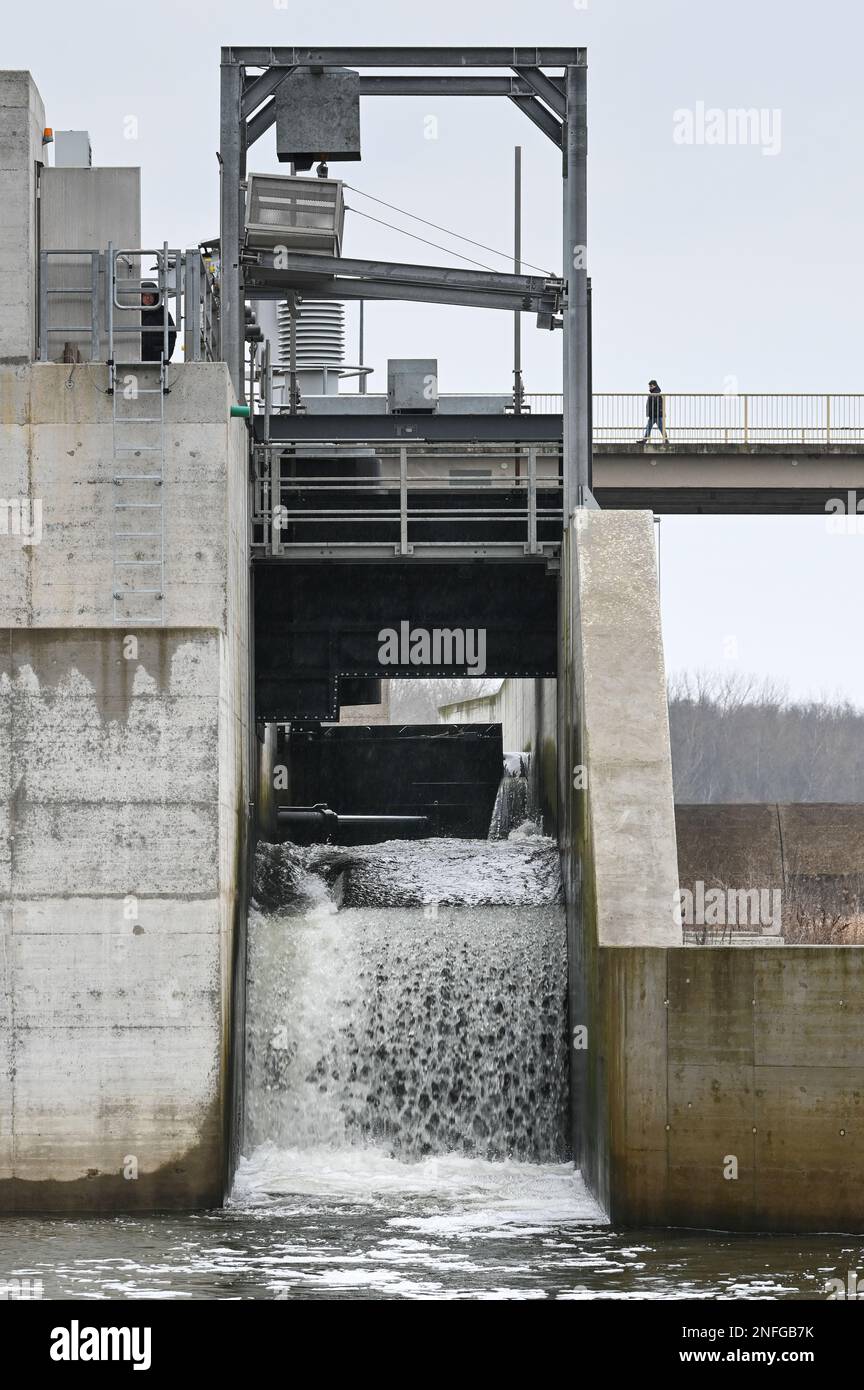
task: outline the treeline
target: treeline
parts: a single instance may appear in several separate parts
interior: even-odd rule
[[[669,683],[669,714],[675,800],[680,803],[780,802],[864,802],[864,712],[846,701],[792,701],[779,686],[747,677],[700,673],[675,677]]]
[[[864,711],[843,700],[793,702],[779,685],[751,677],[714,673],[677,676],[669,681],[668,696],[675,800],[680,803],[779,802],[864,802]],[[440,704],[494,691],[500,680],[417,680],[390,682],[391,723],[436,723]]]

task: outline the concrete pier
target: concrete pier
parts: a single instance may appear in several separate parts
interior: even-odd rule
[[[162,491],[165,540],[163,621],[155,627],[114,621],[115,469],[108,371],[104,364],[0,366],[0,497],[41,514],[38,537],[10,524],[0,536],[0,927],[2,950],[0,1046],[0,1210],[86,1210],[202,1206],[221,1201],[228,1180],[233,1000],[242,1005],[242,971],[237,971],[247,803],[248,624],[245,429],[229,418],[232,393],[223,363],[169,366]],[[7,505],[7,521],[26,514]]]
[[[862,1230],[864,1051],[864,950],[859,947],[685,947],[671,908],[678,877],[658,598],[650,513],[579,513],[565,547],[559,746],[561,826],[570,930],[571,1009],[574,1049],[573,1113],[577,1163],[613,1220],[624,1225],[668,1225],[751,1230]],[[681,829],[688,875],[696,872],[693,848],[710,817]],[[805,808],[786,808],[785,825],[820,820]],[[574,786],[573,767],[587,765],[586,786]],[[823,859],[835,874],[843,869],[836,850]],[[820,822],[841,826],[835,809]],[[734,860],[734,845],[719,857]]]

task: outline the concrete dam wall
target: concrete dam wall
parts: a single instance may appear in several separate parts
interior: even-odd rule
[[[117,461],[105,365],[0,366],[0,497],[40,508],[40,535],[0,534],[0,931],[2,938],[0,1041],[0,1208],[6,1211],[160,1208],[220,1203],[228,1180],[233,976],[242,938],[248,755],[246,457],[244,426],[228,419],[232,394],[223,364],[169,366],[161,504],[164,518],[164,595],[159,624],[148,627],[115,613],[117,500],[142,495],[113,478],[136,470]]]
[[[577,1164],[615,1223],[759,1230],[862,1230],[864,1063],[864,951],[861,947],[756,945],[687,946],[670,905],[677,900],[677,846],[685,874],[737,876],[744,856],[758,874],[771,862],[782,877],[850,879],[860,864],[862,818],[859,808],[679,808],[676,841],[653,540],[649,513],[579,513],[567,538],[559,706],[561,836],[570,934],[570,1027],[586,1030],[574,1038],[573,1116]],[[588,767],[586,787],[575,786],[572,768]],[[785,871],[774,858],[783,838]]]

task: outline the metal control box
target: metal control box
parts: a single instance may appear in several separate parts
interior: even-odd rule
[[[438,408],[438,368],[437,359],[388,359],[387,370],[388,396],[388,408],[391,413],[436,413]]]
[[[298,170],[309,169],[314,160],[343,160],[356,161],[361,159],[359,89],[359,74],[349,69],[326,67],[316,71],[300,68],[291,73],[276,87],[275,98],[277,156],[280,162],[292,162]]]

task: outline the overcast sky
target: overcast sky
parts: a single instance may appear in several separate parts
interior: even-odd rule
[[[192,244],[218,231],[219,51],[220,44],[585,44],[589,62],[589,266],[594,288],[594,372],[597,391],[640,391],[652,375],[668,390],[861,391],[864,104],[860,100],[863,22],[850,0],[728,0],[720,6],[685,0],[521,0],[438,0],[429,6],[382,0],[373,3],[152,0],[130,20],[117,3],[83,0],[73,6],[54,1],[6,8],[3,66],[32,69],[53,127],[90,129],[95,163],[143,166],[144,243]],[[662,590],[668,667],[736,669],[779,678],[794,695],[840,693],[864,705],[864,658],[858,636],[864,567],[864,536],[828,534],[824,520],[666,518],[662,524]],[[369,99],[362,104],[364,159],[331,169],[357,187],[508,253],[512,246],[512,146],[524,147],[524,258],[544,268],[560,270],[560,163],[552,146],[510,103],[498,99]],[[367,358],[377,367],[369,389],[381,389],[387,356],[438,356],[442,391],[510,389],[510,322],[491,312],[438,307],[373,305],[367,314]],[[697,114],[703,108],[755,108],[765,113],[761,136],[753,145],[681,144],[682,110]],[[465,264],[349,214],[345,254]],[[560,390],[560,335],[541,334],[525,317],[524,366],[528,391]],[[250,169],[277,169],[271,132],[251,152]],[[436,240],[443,238],[348,193],[348,202]],[[451,241],[451,245],[498,267],[507,263]]]

